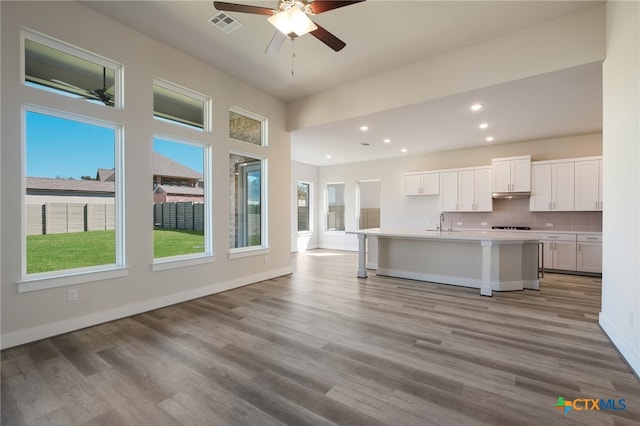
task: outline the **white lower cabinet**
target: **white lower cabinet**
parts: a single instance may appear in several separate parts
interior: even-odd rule
[[[540,257],[544,259],[544,268],[571,271],[577,271],[577,243],[576,234],[546,234],[539,234],[543,245],[544,255]]]
[[[577,270],[584,272],[602,273],[602,239],[601,235],[593,234],[595,235],[581,235],[583,234],[577,236]]]

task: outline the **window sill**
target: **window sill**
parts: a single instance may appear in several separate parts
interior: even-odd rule
[[[313,232],[311,231],[298,231],[298,236],[306,236],[313,235]]]
[[[249,257],[263,255],[267,255],[270,253],[270,249],[268,247],[264,247],[260,247],[244,248],[235,249],[231,249],[228,255],[229,259],[233,259]]]
[[[155,260],[151,267],[153,272],[199,265],[214,262],[216,258],[212,255],[204,255],[196,257],[192,256],[187,257],[181,256],[162,258]]]
[[[42,274],[35,274],[28,276],[17,283],[18,287],[17,289],[18,293],[22,293],[59,287],[78,284],[124,277],[128,275],[128,268],[120,267],[114,267],[110,269],[102,269],[98,270],[94,269],[90,271],[82,270],[56,275],[50,273]]]

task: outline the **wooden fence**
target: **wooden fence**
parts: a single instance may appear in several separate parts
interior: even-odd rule
[[[27,204],[26,209],[26,235],[56,234],[60,233],[83,232],[101,230],[115,230],[115,209],[113,204],[52,203],[44,204]],[[171,202],[167,203],[153,203],[153,219],[154,227],[169,229],[179,229],[204,231],[204,205],[199,203],[185,202]]]

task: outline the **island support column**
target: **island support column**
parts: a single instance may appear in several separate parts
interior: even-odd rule
[[[366,244],[367,234],[358,234],[359,251],[358,252],[358,267],[357,278],[367,278],[366,261]]]
[[[484,296],[492,296],[491,277],[491,263],[492,241],[481,241],[482,251],[482,279],[481,288],[480,294]]]

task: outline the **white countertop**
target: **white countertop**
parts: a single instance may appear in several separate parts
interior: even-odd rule
[[[421,231],[390,229],[382,229],[377,228],[373,229],[368,229],[346,232],[349,234],[383,237],[412,238],[422,239],[443,240],[476,241],[492,241],[497,242],[502,241],[506,242],[527,241],[538,242],[539,238],[537,234],[533,232],[523,232],[479,231],[460,231],[456,230],[452,231],[436,231],[425,230]]]

